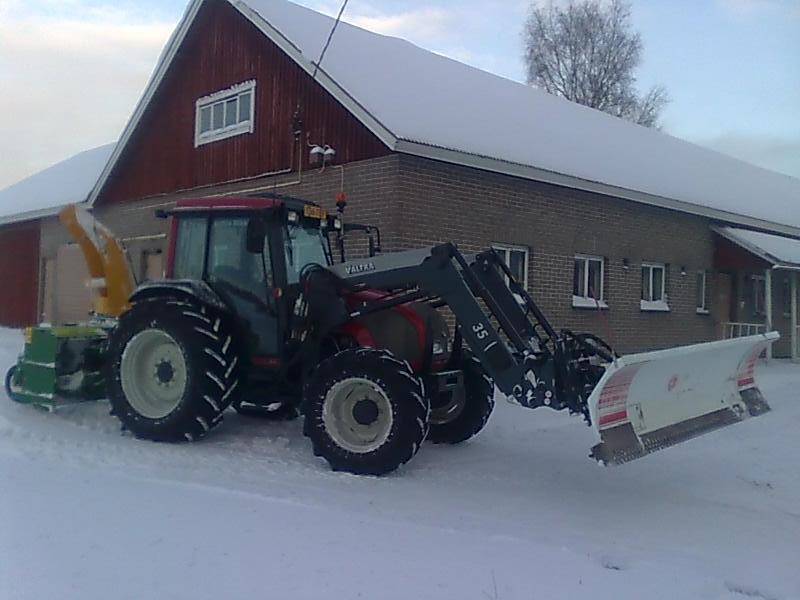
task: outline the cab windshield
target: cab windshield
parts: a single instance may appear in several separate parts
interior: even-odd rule
[[[318,264],[324,266],[329,264],[326,238],[319,227],[304,226],[300,224],[289,224],[287,237],[285,243],[285,253],[287,269],[287,280],[290,285],[298,283],[302,271],[308,264]]]

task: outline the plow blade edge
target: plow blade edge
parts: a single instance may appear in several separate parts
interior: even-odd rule
[[[609,367],[588,400],[594,430],[602,442],[592,448],[592,457],[604,464],[621,464],[670,446],[769,411],[769,407],[755,383],[754,372],[760,357],[766,348],[781,336],[777,332],[621,357]]]

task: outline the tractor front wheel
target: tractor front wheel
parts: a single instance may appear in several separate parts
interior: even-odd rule
[[[311,439],[315,455],[323,457],[333,470],[365,475],[381,475],[393,471],[413,458],[425,440],[428,430],[430,408],[421,383],[406,363],[398,360],[387,351],[362,348],[342,351],[320,364],[305,390],[305,411],[304,434]]]
[[[455,391],[433,403],[430,432],[428,438],[432,442],[438,444],[457,444],[468,440],[478,434],[486,425],[494,409],[494,382],[487,374],[479,361],[470,352],[465,352],[462,361],[462,369],[464,382],[463,389]]]
[[[226,318],[213,309],[195,303],[167,298],[158,298],[137,303],[124,315],[110,336],[106,377],[112,412],[138,438],[167,442],[192,441],[199,439],[221,422],[222,414],[231,403],[237,400],[241,385],[241,368],[236,341]]]

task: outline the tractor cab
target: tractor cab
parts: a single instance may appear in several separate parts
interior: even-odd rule
[[[256,361],[278,365],[289,326],[290,312],[282,300],[299,281],[303,270],[310,265],[330,266],[333,261],[329,232],[341,227],[339,219],[329,217],[326,211],[315,204],[286,197],[264,198],[226,198],[183,201],[165,215],[173,218],[167,270],[168,278],[177,281],[202,281],[232,309],[246,333],[250,353]]]

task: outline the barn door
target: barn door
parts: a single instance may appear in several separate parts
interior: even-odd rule
[[[53,323],[55,319],[55,283],[56,259],[46,259],[43,264],[43,281],[41,301],[41,320],[45,323]]]
[[[733,316],[732,309],[733,296],[732,295],[732,275],[725,273],[718,273],[716,277],[716,284],[714,287],[714,298],[713,313],[717,319],[717,337],[720,339],[724,338],[724,323],[730,322]]]
[[[74,323],[86,321],[92,308],[92,292],[88,285],[90,277],[83,255],[78,245],[74,244],[70,244],[59,247],[57,255],[55,274],[54,319],[57,324]]]
[[[158,251],[159,252],[144,252],[143,271],[143,281],[158,281],[163,280],[165,276],[164,263],[164,256],[162,252]]]

